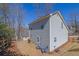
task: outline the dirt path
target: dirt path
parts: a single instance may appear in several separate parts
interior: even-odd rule
[[[27,43],[27,41],[17,41],[17,47],[22,54],[28,56],[30,55],[31,56],[35,55],[33,56],[38,55],[42,55],[41,51],[37,49],[36,49],[35,45],[31,42],[32,43]]]
[[[31,42],[32,43],[27,43],[27,41],[17,41],[17,47],[21,53],[22,55],[29,56],[43,56],[43,55],[47,56],[51,56],[55,55],[53,56],[60,55],[64,55],[64,53],[68,50],[69,46],[70,48],[72,43],[70,42],[69,42],[65,45],[58,49],[60,50],[57,52],[55,51],[51,53],[41,53],[41,52],[38,48],[37,50],[35,44]]]

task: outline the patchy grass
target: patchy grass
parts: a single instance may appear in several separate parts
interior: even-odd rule
[[[79,48],[75,48],[75,49],[68,50],[69,52],[74,51],[75,52],[79,52]]]
[[[71,46],[72,47],[69,47],[67,51],[62,55],[67,56],[79,56],[79,43],[74,41]]]
[[[78,47],[79,43],[75,42],[74,41],[71,47],[70,47],[68,51],[79,51],[79,45]]]

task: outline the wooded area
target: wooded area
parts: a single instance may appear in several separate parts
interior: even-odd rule
[[[22,35],[23,23],[23,12],[21,4],[9,4],[5,3],[7,4],[0,4],[0,52],[5,51],[6,48],[10,46],[12,40],[18,40],[22,39]],[[24,28],[24,30],[25,30],[25,29]]]

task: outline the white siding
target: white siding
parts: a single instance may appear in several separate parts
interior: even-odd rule
[[[57,48],[61,46],[63,44],[68,41],[68,32],[63,22],[58,14],[56,14],[50,17],[50,51],[52,51]],[[57,40],[55,41],[57,42],[54,42],[54,38],[55,36]],[[61,23],[63,23],[63,28],[61,27]],[[54,46],[55,46],[55,47],[54,48]]]

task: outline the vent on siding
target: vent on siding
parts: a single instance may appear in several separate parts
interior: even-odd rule
[[[37,37],[37,42],[41,41],[40,40],[40,37]]]
[[[55,38],[54,36],[54,42],[58,41],[57,40],[56,36]]]

